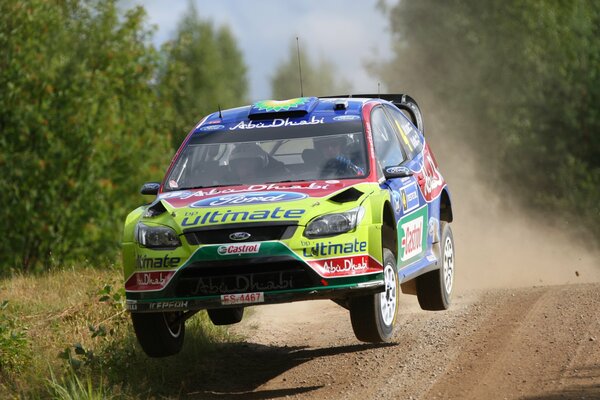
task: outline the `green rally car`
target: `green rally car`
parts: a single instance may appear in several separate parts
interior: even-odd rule
[[[158,357],[179,353],[184,339],[186,319],[204,308],[214,324],[223,325],[241,322],[245,306],[328,298],[349,310],[354,333],[360,341],[383,342],[392,339],[400,292],[416,295],[423,310],[444,310],[450,303],[454,274],[454,244],[451,230],[452,210],[448,188],[424,136],[421,113],[415,101],[407,95],[356,95],[331,98],[304,97],[282,101],[262,101],[249,106],[216,112],[202,119],[187,137],[174,157],[162,183],[144,183],[142,194],[157,196],[152,202],[129,213],[124,226],[123,255],[126,301],[140,345],[149,356]]]

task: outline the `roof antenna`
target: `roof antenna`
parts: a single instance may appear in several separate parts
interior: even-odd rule
[[[222,114],[221,108],[219,103],[218,105],[219,114],[219,118],[223,119]]]
[[[380,89],[380,82],[378,82],[378,97],[381,98]]]
[[[296,37],[297,45],[297,53],[298,61],[299,73],[300,85],[301,93],[301,97],[304,97],[303,92],[303,87],[302,74],[301,65],[300,52],[299,43],[299,39],[300,38]]]

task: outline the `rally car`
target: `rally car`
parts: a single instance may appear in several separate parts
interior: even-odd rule
[[[162,182],[144,183],[141,194],[156,196],[150,204],[138,208],[128,215],[124,226],[123,255],[126,302],[139,343],[149,356],[160,357],[179,353],[183,343],[186,319],[204,308],[215,325],[237,324],[243,317],[244,307],[314,299],[330,299],[348,309],[356,338],[365,342],[384,342],[392,339],[400,292],[416,295],[423,310],[447,310],[451,300],[454,272],[454,242],[449,224],[453,217],[449,191],[432,152],[424,138],[422,114],[416,102],[407,95],[356,95],[327,98],[304,97],[281,101],[262,101],[249,106],[214,112],[199,122],[177,151]]]

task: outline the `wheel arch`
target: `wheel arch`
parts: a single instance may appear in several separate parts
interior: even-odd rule
[[[447,189],[444,188],[441,195],[440,202],[440,220],[443,221],[449,222],[449,223],[453,221],[453,215],[451,202],[450,195]]]
[[[395,258],[398,259],[398,247],[397,242],[396,223],[393,210],[391,205],[389,201],[386,201],[383,206],[382,219],[382,247],[387,248],[393,253]]]

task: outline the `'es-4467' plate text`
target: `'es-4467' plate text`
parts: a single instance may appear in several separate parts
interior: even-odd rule
[[[221,301],[222,305],[246,304],[253,303],[260,303],[264,302],[264,292],[256,292],[254,293],[232,294],[221,295]]]

